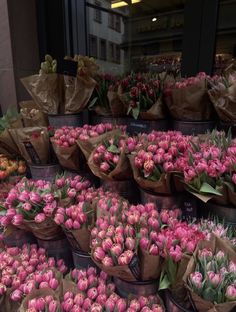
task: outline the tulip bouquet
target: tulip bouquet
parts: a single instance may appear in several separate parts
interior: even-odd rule
[[[95,204],[96,204],[96,214],[97,218],[108,215],[112,216],[116,216],[120,215],[123,210],[128,209],[128,202],[117,194],[108,191],[101,195],[99,197]]]
[[[57,211],[54,218],[55,223],[61,226],[66,234],[70,242],[72,242],[74,248],[79,249],[85,252],[90,251],[90,229],[93,225],[95,214],[94,210],[89,202],[80,202],[77,204],[73,205],[66,208],[58,207]]]
[[[1,182],[7,180],[9,180],[10,177],[18,177],[24,175],[26,171],[26,166],[25,162],[21,160],[17,160],[11,159],[3,155],[0,155],[0,180]]]
[[[210,242],[202,242],[199,247],[199,249],[195,251],[195,256],[191,258],[186,272],[184,278],[186,286],[189,291],[197,309],[202,312],[213,310],[216,311],[226,311],[224,312],[232,311],[232,308],[236,306],[236,290],[235,286],[236,270],[236,256],[234,251],[229,247],[230,246],[215,235]]]
[[[185,120],[196,121],[207,120],[211,119],[213,112],[213,107],[209,98],[208,94],[207,85],[207,80],[210,78],[204,73],[200,73],[194,77],[189,77],[178,82],[173,86],[164,91],[167,98],[166,103],[170,112],[171,116],[175,119],[180,120]]]
[[[143,149],[138,150],[134,155],[130,157],[130,160],[133,171],[134,178],[140,187],[155,193],[170,194],[171,192],[171,173],[179,171],[179,167],[177,161],[189,148],[189,137],[184,136],[178,132],[169,132],[165,133],[159,132],[153,132],[146,137],[150,143]]]
[[[1,224],[3,227],[11,224],[17,227],[25,229],[32,232],[38,239],[50,239],[57,238],[61,233],[60,228],[56,225],[52,219],[56,209],[58,200],[57,196],[54,191],[51,183],[46,181],[40,180],[34,181],[32,180],[22,179],[9,193],[5,203],[6,215],[1,217]]]
[[[151,296],[147,297],[141,296],[138,298],[133,298],[125,299],[120,297],[115,291],[115,286],[108,277],[106,273],[102,271],[99,275],[94,268],[89,268],[87,271],[74,269],[66,279],[72,280],[76,284],[76,288],[71,285],[70,286],[68,291],[64,293],[64,299],[61,305],[63,311],[94,311],[117,311],[121,312],[130,311],[136,311],[147,312],[151,311],[158,312],[165,312],[164,308],[160,299],[158,296]]]
[[[103,143],[97,146],[90,156],[88,162],[89,167],[94,174],[100,178],[106,180],[124,180],[128,179],[131,175],[131,171],[128,159],[126,156],[126,137],[122,136],[115,136],[109,139],[103,140]]]

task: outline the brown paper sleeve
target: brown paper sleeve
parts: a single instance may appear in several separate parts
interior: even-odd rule
[[[84,227],[84,228],[76,230],[72,230],[71,232],[73,235],[75,239],[78,243],[82,251],[86,252],[90,252],[90,238],[91,234],[89,230],[88,229]]]
[[[62,96],[60,90],[58,75],[56,74],[42,74],[38,75],[34,75],[20,79],[24,86],[32,97],[35,102],[42,111],[48,114],[57,114],[59,109],[59,105],[63,102]]]
[[[30,294],[27,295],[22,302],[18,311],[21,312],[25,312],[27,311],[28,303],[31,300],[35,298],[43,297],[47,297],[45,296],[49,295],[53,296],[54,299],[58,301],[59,304],[59,299],[56,295],[54,291],[50,288],[45,288],[43,289],[37,289],[33,290]]]
[[[122,101],[122,97],[117,93],[113,91],[108,91],[107,96],[109,102],[110,110],[111,108],[111,113],[113,117],[118,117],[126,115],[127,108],[126,107],[124,101]]]
[[[222,205],[228,205],[229,203],[229,195],[227,189],[228,188],[224,185],[220,187],[215,188],[222,194],[222,196],[217,195],[212,197],[212,201],[217,204]]]
[[[85,161],[83,158],[83,156],[77,145],[75,145],[68,147],[63,147],[56,144],[53,139],[51,139],[52,145],[55,153],[61,166],[68,169],[73,170],[80,170],[83,165]]]
[[[220,119],[221,120],[225,122],[235,122],[236,120],[236,83],[235,83],[227,89],[225,90],[217,90],[215,89],[209,90],[209,96]]]
[[[171,174],[169,173],[163,173],[158,181],[153,182],[144,178],[140,175],[139,171],[134,164],[134,156],[129,156],[129,158],[132,170],[133,170],[133,175],[135,180],[140,187],[146,190],[151,191],[155,193],[162,194],[171,194]]]
[[[164,110],[164,105],[161,99],[158,99],[152,106],[150,109],[145,112],[140,112],[139,116],[140,116],[141,119],[148,120],[153,120],[164,119],[166,117],[165,108]]]
[[[141,277],[143,281],[158,279],[160,276],[162,267],[160,255],[154,256],[149,254],[148,252],[141,249],[140,251],[141,259]]]
[[[92,256],[92,259],[97,266],[103,271],[107,273],[108,275],[112,276],[117,277],[126,281],[133,282],[133,281],[137,281],[135,277],[133,275],[128,265],[121,266],[117,266],[109,267],[103,265],[99,262],[97,262]]]
[[[199,83],[180,89],[172,89],[172,100],[166,102],[171,115],[174,119],[183,120],[199,121],[212,119],[211,118],[213,110],[212,104],[209,98],[206,87],[206,80],[202,79]]]
[[[88,165],[91,170],[95,176],[99,177],[101,179],[105,180],[114,181],[112,180],[119,181],[126,180],[132,177],[132,172],[130,166],[129,161],[125,153],[125,151],[121,152],[119,161],[116,166],[114,170],[113,170],[108,174],[106,174],[100,170],[99,166],[94,162],[93,157],[95,150],[94,150],[90,156],[88,160]]]
[[[19,155],[20,153],[19,149],[18,149],[17,145],[12,137],[10,132],[9,129],[5,129],[4,131],[0,133],[0,147],[1,147],[5,150],[11,155]]]
[[[121,135],[121,131],[120,129],[116,129],[111,131],[110,131],[103,134],[97,137],[91,138],[85,141],[79,139],[78,138],[77,143],[79,147],[82,151],[87,161],[95,147],[101,143],[105,140],[107,140],[115,136],[117,136]]]
[[[68,76],[64,76],[65,90],[65,114],[73,114],[81,112],[86,106],[93,92],[95,85],[96,87],[96,82],[93,78],[85,76],[83,77],[79,76],[75,77]]]
[[[23,224],[18,228],[20,228],[32,232],[36,238],[43,240],[55,240],[61,237],[62,237],[63,233],[61,229],[52,219],[48,218],[46,220],[40,223],[36,223],[35,221],[24,220]]]

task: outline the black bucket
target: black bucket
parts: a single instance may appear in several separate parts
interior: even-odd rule
[[[224,131],[227,134],[230,129],[231,131],[232,137],[235,138],[236,136],[236,123],[234,122],[226,122],[220,121],[218,125],[218,130]]]
[[[9,247],[17,247],[21,248],[24,244],[35,244],[37,241],[33,234],[30,232],[16,228],[13,231],[6,236],[3,233],[4,237],[3,240],[5,244]]]
[[[146,281],[142,281],[128,282],[118,278],[114,278],[114,282],[116,286],[117,293],[122,297],[127,298],[131,295],[135,297],[138,297],[143,296],[147,297],[150,295],[156,295],[158,290],[158,284],[157,280]]]
[[[61,168],[59,164],[49,164],[47,165],[29,165],[31,174],[33,180],[44,180],[52,182],[55,178],[57,174],[61,173]]]
[[[166,290],[165,293],[165,301],[166,311],[169,312],[196,312],[195,309],[190,307],[190,308],[183,307],[180,303],[176,302],[176,301],[173,297],[170,291],[168,290]],[[191,306],[190,302],[189,305],[190,306]]]
[[[82,251],[80,250],[72,250],[73,261],[74,263],[74,267],[78,269],[89,269],[87,268],[92,267],[97,268],[96,264],[93,261],[90,254]]]
[[[47,251],[47,255],[50,257],[52,257],[56,260],[63,259],[67,267],[69,268],[73,267],[73,262],[72,255],[70,247],[66,238],[61,238],[63,239],[55,240],[50,240],[46,241],[46,240],[37,239],[37,240],[39,247],[43,248]]]
[[[207,218],[210,216],[214,216],[223,221],[227,225],[236,226],[236,207],[232,206],[225,206],[217,204],[212,202],[208,202],[202,207],[201,212],[201,216],[205,218]]]
[[[128,118],[127,128],[127,132],[131,135],[136,135],[140,133],[148,133],[152,131],[152,130],[161,131],[165,131],[169,130],[169,124],[168,120],[164,119],[156,120],[144,120],[138,119],[136,120],[132,118]]]
[[[79,127],[83,126],[83,113],[80,113],[76,114],[71,114],[53,115],[48,115],[49,125],[55,129],[60,128],[64,126],[68,126]]]

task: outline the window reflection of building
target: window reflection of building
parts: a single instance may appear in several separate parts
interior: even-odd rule
[[[119,47],[122,43],[123,38],[124,34],[124,22],[121,14],[124,14],[124,10],[117,10],[113,13],[111,9],[111,1],[107,0],[99,1],[89,0],[87,7],[87,19],[88,23],[87,27],[89,46],[88,44],[89,51],[89,55],[96,57],[98,63],[103,71],[110,72],[114,74],[122,74],[124,71],[124,51]],[[99,9],[99,7],[104,8],[104,10]],[[89,7],[89,4],[94,5]],[[116,12],[121,13],[119,14],[115,14]]]

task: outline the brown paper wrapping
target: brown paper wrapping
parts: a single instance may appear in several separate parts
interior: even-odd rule
[[[49,139],[49,135],[47,129],[48,128],[40,127],[28,127],[30,128],[11,129],[9,130],[12,137],[17,145],[22,157],[30,164],[33,164],[35,161],[28,152],[23,142],[27,142],[31,143],[34,149],[37,160],[36,164],[45,164],[49,163],[50,157]],[[34,133],[39,134],[39,137],[34,138],[32,136]]]
[[[229,188],[227,189],[228,193],[229,202],[235,206],[236,208],[236,192],[234,192]]]
[[[18,311],[18,310],[20,306],[20,302],[15,302],[10,299],[10,295],[13,291],[12,287],[11,289],[10,287],[5,294],[5,295],[0,297],[0,311],[5,312],[7,312]]]
[[[29,76],[21,79],[21,81],[35,102],[42,111],[47,114],[58,114],[59,105],[63,102],[61,88],[59,82],[59,76],[56,74],[45,74],[41,73],[43,74]]]
[[[149,254],[148,252],[141,249],[140,251],[141,261],[141,277],[143,281],[158,279],[160,276],[162,267],[161,263],[161,259],[159,255],[155,256]]]
[[[108,267],[103,265],[99,262],[97,262],[92,256],[92,259],[97,266],[103,271],[107,273],[108,275],[116,277],[122,279],[126,281],[131,282],[137,281],[137,280],[132,273],[128,265],[120,266],[117,265],[117,266]]]
[[[232,302],[228,302],[220,304],[214,304],[210,302],[203,299],[192,291],[188,285],[187,281],[190,274],[195,271],[196,264],[195,261],[198,251],[204,248],[211,248],[214,252],[220,250],[224,251],[224,252],[228,257],[232,261],[236,262],[236,255],[235,251],[231,248],[230,244],[213,234],[212,233],[212,237],[210,241],[200,241],[196,249],[194,254],[191,258],[189,262],[185,273],[183,279],[185,286],[188,290],[196,307],[198,312],[230,312],[232,308],[236,306],[236,301]]]
[[[69,280],[68,275],[67,275],[64,280],[62,281],[63,295],[68,291],[72,292],[74,294],[78,293],[78,289],[76,284],[73,282]]]
[[[86,159],[88,160],[91,154],[95,147],[101,143],[105,140],[108,140],[113,137],[121,135],[121,130],[119,129],[114,129],[116,130],[109,131],[99,136],[91,138],[85,141],[79,139],[78,138],[77,143],[79,147],[83,153]]]
[[[225,90],[217,90],[215,89],[209,90],[209,96],[220,119],[221,120],[225,122],[235,122],[236,120],[236,83],[235,83],[227,89]]]
[[[48,125],[48,119],[46,115],[39,108],[35,102],[31,100],[32,101],[23,101],[19,103],[19,104],[21,108],[26,110],[26,115],[25,115],[21,113],[23,121],[25,127],[36,127],[34,126],[43,127],[47,127]],[[36,109],[39,111],[33,117],[29,116],[29,114],[32,109]]]
[[[139,115],[140,118],[146,120],[155,120],[162,119],[166,118],[166,116],[164,104],[162,100],[160,99],[158,99],[152,106],[150,109],[145,112],[143,112],[141,111]]]
[[[6,155],[12,156],[15,155],[19,155],[20,153],[20,152],[17,146],[10,133],[9,129],[5,129],[4,131],[0,133],[0,146],[1,150],[6,152],[7,154],[3,153]]]
[[[107,180],[111,181],[116,180],[120,181],[130,179],[132,176],[132,172],[131,170],[129,161],[126,155],[124,149],[120,154],[120,158],[114,170],[107,174],[101,171],[98,165],[94,163],[93,156],[96,150],[94,150],[90,156],[88,160],[88,165],[91,170],[95,176],[99,177],[100,179]]]
[[[61,229],[52,219],[48,218],[46,218],[46,220],[40,223],[36,223],[35,221],[31,220],[23,220],[23,224],[17,227],[24,230],[32,232],[36,238],[43,240],[55,240],[61,237],[62,237],[63,233]]]
[[[216,186],[216,190],[220,192],[222,195],[223,196],[216,195],[212,197],[212,201],[217,204],[222,205],[228,205],[229,203],[229,198],[227,188],[224,184],[223,186],[217,187]]]
[[[76,230],[73,230],[69,231],[73,234],[74,239],[76,240],[80,247],[82,251],[86,252],[90,252],[90,239],[91,233],[88,229],[84,227],[84,228]]]
[[[172,100],[166,102],[171,115],[174,119],[183,120],[198,121],[207,120],[211,119],[212,113],[213,113],[212,104],[209,98],[206,87],[206,80],[204,79],[198,83],[188,87],[180,89],[172,89]]]
[[[139,186],[143,189],[154,192],[154,193],[163,194],[171,194],[171,173],[163,173],[158,181],[151,181],[144,178],[140,175],[138,168],[137,169],[134,163],[134,156],[129,156],[130,163],[133,171],[133,175],[135,180]]]
[[[69,146],[71,147],[66,147],[60,146],[55,143],[53,139],[51,139],[53,149],[56,155],[61,166],[70,170],[80,170],[83,165],[85,161],[83,158],[82,152],[79,149],[77,145]]]
[[[86,106],[93,92],[95,85],[96,87],[96,82],[93,78],[86,76],[79,76],[75,77],[69,76],[64,76],[65,90],[65,114],[73,114],[81,112]]]
[[[108,91],[107,96],[109,103],[110,108],[112,116],[115,117],[125,116],[126,114],[127,109],[124,102],[118,93],[113,91]]]
[[[42,289],[37,289],[33,290],[30,294],[27,295],[22,302],[18,311],[19,312],[25,312],[27,311],[28,303],[31,300],[35,298],[43,297],[47,297],[45,296],[49,295],[53,296],[54,300],[58,301],[58,303],[60,303],[59,299],[55,292],[50,288],[44,288]]]

